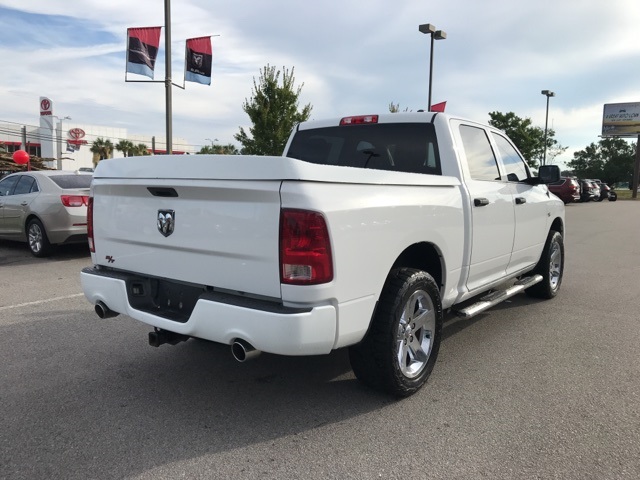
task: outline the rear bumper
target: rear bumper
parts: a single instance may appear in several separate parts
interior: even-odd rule
[[[240,297],[231,302],[217,299],[214,295],[204,295],[197,301],[193,310],[186,321],[176,321],[133,308],[129,301],[125,275],[114,276],[102,273],[94,268],[85,268],[81,273],[82,288],[87,299],[93,304],[102,302],[115,312],[125,314],[148,325],[181,334],[230,345],[238,338],[250,343],[257,349],[270,353],[285,355],[306,355],[327,354],[332,350],[336,341],[336,308],[331,305],[324,305],[306,309],[289,309],[273,303],[270,307],[251,300]]]
[[[64,208],[54,215],[44,216],[42,218],[49,241],[53,244],[78,243],[87,241],[87,229],[86,206],[83,213],[70,213],[71,207]]]

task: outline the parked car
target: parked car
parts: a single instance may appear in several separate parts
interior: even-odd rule
[[[589,179],[579,179],[580,185],[580,202],[586,202],[593,201],[599,198],[600,194],[600,190],[596,183]]]
[[[27,242],[33,255],[43,257],[51,253],[54,245],[69,243],[87,242],[87,209],[89,189],[93,176],[64,171],[29,171],[11,174],[0,180],[0,238]]]
[[[561,177],[560,181],[549,184],[548,185],[549,190],[558,197],[566,204],[573,202],[578,202],[580,199],[580,186],[577,180],[569,177]]]
[[[596,184],[598,188],[598,193],[599,193],[598,197],[594,200],[599,202],[604,200],[604,199],[608,198],[608,195],[609,187],[600,180],[598,179],[593,179],[592,182]]]

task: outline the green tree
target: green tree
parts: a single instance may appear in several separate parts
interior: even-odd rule
[[[115,149],[122,152],[125,157],[135,155],[135,148],[136,148],[132,142],[128,140],[121,140],[115,145]]]
[[[621,138],[603,138],[597,143],[592,143],[583,150],[575,152],[573,159],[567,164],[572,170],[576,176],[583,178],[598,178],[610,184],[627,181],[631,178],[633,173],[636,143],[629,143]]]
[[[497,112],[489,112],[489,124],[494,127],[504,131],[520,151],[531,168],[537,168],[542,162],[544,154],[544,129],[533,125],[530,118],[523,118],[519,117],[512,112],[505,113]],[[555,131],[552,129],[547,129],[547,164],[551,164],[556,156],[564,152],[568,148],[562,146],[555,138]]]
[[[236,155],[240,153],[237,147],[230,143],[226,145],[215,144],[203,146],[197,154],[211,154],[232,155]]]
[[[145,144],[143,143],[139,143],[133,147],[131,155],[138,156],[145,156],[150,155],[149,151],[149,147]]]
[[[93,143],[89,150],[93,153],[93,159],[94,167],[99,161],[110,158],[115,146],[113,144],[109,139],[105,140],[99,136]]]
[[[248,115],[253,125],[249,130],[250,135],[240,126],[240,132],[233,137],[242,145],[241,151],[243,154],[258,155],[281,155],[292,130],[297,123],[308,120],[312,109],[310,104],[305,105],[302,110],[298,110],[298,101],[303,85],[295,88],[294,68],[282,72],[267,64],[261,71],[258,83],[254,76],[252,97],[244,102],[243,109]]]
[[[390,113],[396,113],[400,112],[400,104],[398,103],[396,104],[391,101],[388,107]],[[405,112],[410,112],[411,110],[410,111],[408,107],[404,107],[406,108],[402,111]]]

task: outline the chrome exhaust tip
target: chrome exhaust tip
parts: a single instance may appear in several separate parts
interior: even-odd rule
[[[102,319],[115,317],[119,315],[119,313],[113,311],[108,308],[103,302],[99,301],[95,304],[95,311],[98,316]]]
[[[231,346],[232,356],[239,362],[245,362],[245,361],[257,358],[260,355],[261,351],[256,349],[249,343],[241,339],[236,339]]]

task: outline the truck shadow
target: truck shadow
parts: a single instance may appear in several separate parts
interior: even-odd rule
[[[302,441],[303,434],[324,425],[336,423],[396,403],[396,399],[368,389],[356,380],[351,371],[346,349],[318,357],[285,357],[263,354],[255,361],[239,363],[232,358],[229,346],[191,339],[179,345],[156,348],[145,345],[148,328],[122,316],[107,322],[85,321],[94,316],[89,312],[78,322],[78,311],[60,311],[48,312],[46,321],[35,319],[0,327],[0,347],[8,358],[15,358],[5,377],[0,377],[0,396],[4,405],[1,426],[5,441],[0,451],[0,477],[51,478],[92,478],[131,478],[160,466],[198,457],[217,454],[284,437]],[[47,338],[47,342],[29,342],[29,355],[21,354],[23,346],[11,346],[8,339]],[[27,381],[20,382],[21,372],[31,372]]]

